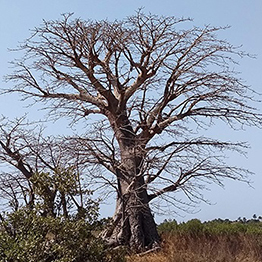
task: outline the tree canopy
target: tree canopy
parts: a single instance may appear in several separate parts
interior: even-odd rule
[[[46,21],[39,27],[34,29],[32,36],[23,43],[19,49],[24,54],[21,59],[14,61],[15,71],[6,78],[15,82],[14,86],[4,91],[21,93],[23,99],[32,99],[37,103],[43,102],[45,107],[49,109],[49,115],[58,118],[65,116],[70,118],[73,123],[81,120],[86,123],[85,130],[80,134],[65,138],[62,144],[64,152],[81,164],[83,174],[98,185],[111,186],[117,194],[117,204],[112,226],[104,235],[111,245],[127,244],[137,250],[160,243],[149,204],[153,200],[160,197],[172,203],[176,200],[176,192],[184,192],[190,201],[204,198],[201,190],[205,185],[214,182],[222,185],[224,177],[247,182],[249,172],[244,169],[229,165],[223,160],[225,150],[242,151],[246,145],[239,142],[223,141],[218,138],[206,137],[200,131],[213,125],[218,120],[222,120],[231,128],[246,126],[254,126],[261,127],[261,114],[255,109],[256,93],[243,82],[234,69],[238,59],[249,55],[217,36],[223,27],[206,26],[202,28],[191,26],[191,19],[146,15],[140,10],[134,15],[119,21],[98,21],[73,19],[72,14],[64,14],[60,20]]]

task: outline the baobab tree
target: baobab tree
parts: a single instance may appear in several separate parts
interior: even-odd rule
[[[33,35],[18,48],[25,55],[19,60],[13,62],[17,69],[6,78],[15,82],[13,87],[4,91],[21,93],[23,99],[32,99],[38,103],[43,102],[53,116],[59,118],[63,116],[71,118],[73,123],[81,119],[86,122],[84,134],[67,140],[67,146],[72,157],[77,156],[88,166],[92,166],[92,172],[85,173],[98,183],[102,182],[116,190],[116,208],[111,227],[102,235],[112,245],[128,245],[135,250],[152,247],[159,244],[159,237],[150,207],[151,201],[160,197],[172,202],[177,192],[184,192],[189,199],[202,197],[201,190],[206,183],[222,183],[224,178],[239,180],[247,180],[248,171],[223,163],[223,150],[241,150],[244,144],[218,140],[201,135],[201,130],[220,120],[226,123],[231,128],[245,125],[254,126],[261,126],[261,116],[252,105],[254,101],[254,92],[244,84],[233,69],[236,59],[247,55],[226,41],[220,39],[216,36],[223,28],[207,26],[202,28],[189,26],[191,20],[145,14],[139,11],[134,15],[115,22],[73,19],[71,14],[62,15],[61,20],[43,22],[41,26],[33,30]]]

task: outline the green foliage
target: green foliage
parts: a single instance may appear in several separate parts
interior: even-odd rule
[[[228,221],[223,222],[211,221],[204,224],[204,231],[209,234],[222,234],[227,235],[245,233],[247,230],[247,225],[244,224],[239,222],[226,222]]]
[[[187,233],[193,236],[195,236],[201,234],[203,232],[204,226],[201,222],[201,221],[197,219],[193,219],[185,223],[181,223],[179,226],[179,228],[180,232],[185,233]]]
[[[42,217],[34,211],[30,211],[26,209],[22,209],[6,216],[0,224],[0,262],[47,262],[51,261],[60,262],[81,262],[90,261],[95,262],[124,261],[124,257],[122,253],[118,253],[107,249],[103,242],[94,236],[93,232],[99,229],[99,222],[90,223],[83,219],[78,220],[72,219],[71,220],[60,217],[55,218],[51,217]]]
[[[158,226],[158,231],[159,233],[170,232],[177,231],[178,229],[178,224],[176,220],[166,220]]]
[[[43,172],[39,173],[35,173],[31,180],[33,183],[37,188],[37,194],[42,195],[45,193],[45,188],[49,188],[51,190],[57,190],[66,194],[70,193],[74,195],[75,194],[77,193],[77,189],[78,187],[77,183],[79,178],[77,173],[75,172],[74,167],[70,167],[66,168],[57,168],[53,174]]]
[[[79,176],[75,171],[71,167],[63,169],[62,168],[58,169],[52,174],[46,172],[36,173],[32,176],[30,180],[33,185],[35,197],[39,200],[34,203],[38,210],[47,211],[51,210],[48,214],[53,213],[60,216],[63,212],[61,212],[61,198],[63,194],[65,199],[66,211],[72,215],[72,210],[74,210],[73,215],[77,218],[84,218],[89,220],[90,222],[96,220],[98,217],[98,209],[99,211],[98,201],[94,201],[90,196],[94,193],[92,191],[87,189],[79,188]],[[77,205],[72,201],[73,197],[74,199],[81,198],[84,200],[82,205]]]
[[[197,219],[194,219],[184,223],[185,222],[178,224],[175,220],[171,221],[165,221],[158,226],[159,233],[171,233],[190,234],[191,236],[204,235],[238,235],[243,234],[258,235],[262,236],[262,223],[258,220],[254,219],[248,220],[244,219],[244,220],[233,221],[217,219],[212,221],[201,223],[201,221]]]

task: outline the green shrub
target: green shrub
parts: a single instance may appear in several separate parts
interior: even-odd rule
[[[168,232],[172,232],[177,231],[178,225],[177,221],[175,220],[170,220],[168,221],[166,220],[158,226],[158,231],[160,234],[163,233]]]
[[[193,236],[195,236],[201,234],[203,231],[204,226],[201,222],[200,220],[196,219],[192,219],[185,223],[181,223],[178,228],[181,233],[187,233]]]
[[[71,220],[60,217],[55,218],[49,217],[42,217],[35,212],[23,209],[6,216],[0,225],[0,262],[49,262],[53,261],[58,262],[83,262],[87,261],[94,262],[124,261],[124,255],[107,249],[103,242],[94,236],[93,232],[98,229],[98,221],[91,224],[83,220]]]
[[[221,235],[221,234],[225,235],[229,235],[236,234],[245,233],[247,229],[247,227],[245,224],[238,222],[231,223],[225,222],[221,223],[221,222],[212,221],[210,222],[205,223],[205,232],[209,234]]]
[[[158,229],[159,233],[182,233],[187,234],[196,235],[204,231],[204,226],[199,219],[192,219],[192,220],[178,224],[176,221],[176,220],[165,221],[158,226]]]

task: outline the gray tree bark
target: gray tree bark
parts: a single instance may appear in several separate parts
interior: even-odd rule
[[[115,213],[113,217],[113,221],[111,227],[104,232],[104,238],[108,241],[109,245],[116,246],[121,245],[125,245],[130,246],[132,250],[139,251],[146,249],[150,249],[154,247],[159,246],[160,240],[155,221],[153,216],[151,212],[146,191],[143,189],[141,190],[139,184],[132,192],[124,194],[118,197]]]
[[[143,172],[141,168],[144,158],[144,145],[142,140],[138,140],[134,133],[127,116],[123,114],[119,116],[110,113],[108,117],[115,133],[118,142],[121,155],[121,166],[116,171],[118,186],[118,192],[116,208],[111,227],[105,231],[104,237],[110,245],[127,245],[137,252],[146,249],[150,249],[159,245],[160,239],[154,218],[149,205],[149,200]]]

